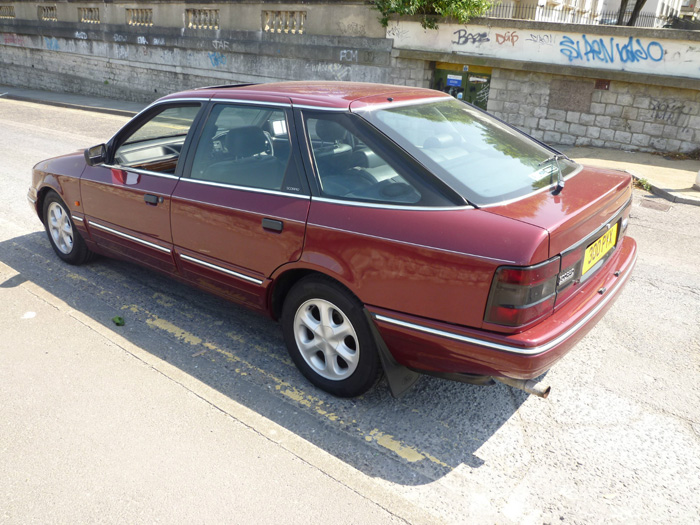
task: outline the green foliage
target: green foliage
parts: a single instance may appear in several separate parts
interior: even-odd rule
[[[651,186],[647,179],[643,178],[636,178],[634,182],[635,186],[639,188],[643,189],[648,192],[651,192],[652,187]]]
[[[437,19],[441,17],[450,17],[462,24],[467,23],[470,19],[480,16],[494,5],[493,0],[374,0],[373,4],[381,13],[380,21],[385,28],[388,24],[390,15],[405,15],[412,16],[416,15],[420,17],[422,26],[427,29],[437,29]]]

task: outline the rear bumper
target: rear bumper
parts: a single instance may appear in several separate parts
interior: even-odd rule
[[[432,321],[368,306],[381,335],[397,362],[410,368],[436,373],[448,373],[502,376],[520,379],[532,379],[542,374],[569,351],[597,322],[612,305],[629,278],[636,261],[637,249],[634,239],[625,236],[617,250],[595,277],[588,280],[578,293],[542,322],[521,333],[508,335]]]

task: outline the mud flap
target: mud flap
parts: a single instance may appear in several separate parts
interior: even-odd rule
[[[397,363],[387,347],[376,326],[373,317],[365,307],[363,310],[369,325],[377,347],[381,363],[388,381],[390,391],[393,397],[398,399],[407,393],[413,385],[417,382],[421,375]]]

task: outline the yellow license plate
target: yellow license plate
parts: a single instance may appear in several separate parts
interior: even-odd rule
[[[584,259],[582,271],[582,275],[592,268],[596,263],[604,257],[606,253],[610,251],[614,246],[616,241],[618,225],[616,222],[609,230],[587,248],[584,255]]]

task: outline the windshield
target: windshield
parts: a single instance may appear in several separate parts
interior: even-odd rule
[[[552,185],[557,185],[557,180],[578,171],[579,166],[566,158],[554,158],[551,150],[475,108],[454,99],[443,99],[439,101],[372,110],[359,111],[362,116],[405,149],[432,172],[473,204],[481,206],[518,198]]]

